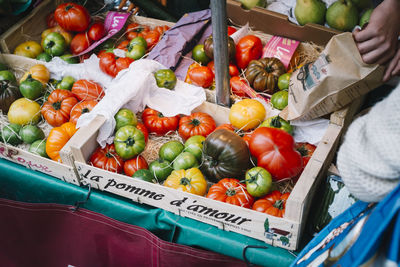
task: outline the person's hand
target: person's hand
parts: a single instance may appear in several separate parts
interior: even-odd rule
[[[395,76],[400,76],[400,44],[399,42],[398,47],[399,47],[393,59],[391,60],[390,61],[386,68],[383,78],[383,82],[386,82]]]
[[[400,1],[396,0],[385,0],[380,5],[375,8],[370,17],[368,25],[362,31],[358,30],[354,31],[353,35],[360,53],[364,62],[368,64],[383,64],[389,61],[396,54],[398,39],[400,31]]]

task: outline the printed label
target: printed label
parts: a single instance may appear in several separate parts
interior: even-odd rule
[[[263,50],[262,58],[270,57],[274,57],[279,59],[284,65],[287,70],[290,63],[291,59],[297,48],[300,43],[299,41],[286,38],[278,36],[273,36],[264,47]]]

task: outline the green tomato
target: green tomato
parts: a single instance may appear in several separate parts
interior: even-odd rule
[[[19,132],[21,128],[21,125],[13,123],[11,123],[2,128],[1,134],[1,138],[4,143],[13,145],[15,146],[21,144],[22,142],[21,138],[19,136]]]
[[[174,89],[175,86],[177,82],[177,79],[174,72],[170,69],[160,69],[154,74],[158,88],[159,87],[170,89]]]
[[[44,139],[45,137],[45,135],[42,129],[35,125],[26,125],[20,129],[19,133],[20,137],[24,143],[28,144],[32,144],[34,141]]]
[[[70,64],[75,64],[79,63],[79,57],[77,56],[75,56],[71,54],[65,54],[59,57],[61,58],[61,59]]]
[[[42,61],[47,62],[51,61],[52,57],[50,55],[45,52],[44,52],[40,54],[35,58],[38,60]]]
[[[46,152],[46,140],[42,139],[43,140],[37,140],[33,142],[30,146],[28,151],[32,153],[43,157],[48,158],[48,156]]]
[[[64,38],[61,34],[56,32],[51,32],[53,33],[50,33],[43,39],[42,46],[45,52],[51,56],[62,56],[65,51],[67,46]]]
[[[75,79],[73,77],[69,76],[64,76],[62,80],[57,84],[56,88],[61,89],[67,90],[71,90],[73,86],[74,82],[75,84]]]
[[[159,153],[159,157],[163,159],[171,162],[183,151],[184,147],[184,145],[180,142],[176,140],[173,140],[163,144],[160,148]]]
[[[20,83],[20,84],[19,88],[22,95],[26,98],[32,100],[34,100],[40,97],[43,93],[43,86],[41,82],[35,79],[33,79],[31,75],[28,75],[27,79]]]
[[[7,70],[1,70],[0,73],[0,81],[5,81],[16,82],[16,80],[15,76],[11,71]]]
[[[250,195],[254,197],[261,197],[267,194],[271,191],[272,185],[272,177],[271,175],[268,171],[261,167],[254,167],[246,172],[245,177],[246,184],[246,188]]]
[[[267,119],[260,124],[259,127],[267,127],[278,128],[283,130],[289,133],[289,134],[293,134],[293,126],[291,126],[289,122],[278,116],[274,116]]]
[[[195,135],[186,140],[185,144],[184,145],[184,151],[193,154],[196,158],[198,162],[201,162],[202,157],[203,143],[205,141],[205,137],[200,135]]]
[[[288,91],[284,90],[282,90],[275,93],[271,96],[271,103],[273,107],[277,109],[282,110],[288,105]]]
[[[149,182],[153,182],[153,180],[155,180],[153,175],[150,170],[146,169],[139,169],[134,173],[132,177],[135,178],[145,181]]]
[[[138,125],[137,124],[137,118],[135,114],[130,110],[125,108],[123,108],[119,110],[114,117],[116,121],[116,130],[120,129],[121,127],[129,125],[134,126]]]
[[[135,127],[131,125],[127,125],[122,127],[116,132],[114,140],[115,149],[117,153],[121,158],[125,160],[130,159],[141,153],[145,147],[145,139],[143,134],[140,130]]]
[[[173,169],[176,170],[187,169],[200,166],[199,165],[198,162],[195,156],[192,154],[188,152],[182,152],[182,153],[178,155],[175,159],[173,163]]]
[[[146,49],[147,49],[147,43],[145,39],[143,37],[139,36],[134,38],[130,41],[129,46],[139,45],[142,46]]]
[[[289,88],[290,79],[291,75],[291,73],[285,73],[281,75],[280,75],[278,79],[278,88],[281,90],[285,90]]]
[[[126,56],[135,60],[137,60],[141,58],[145,55],[146,51],[146,49],[144,46],[137,44],[135,45],[129,45],[128,50],[126,53]]]
[[[153,176],[159,182],[163,181],[170,175],[173,170],[169,161],[160,158],[154,161],[149,164],[149,170],[150,172]]]
[[[204,44],[199,44],[195,46],[192,51],[192,58],[197,62],[202,64],[203,65],[207,65],[211,60],[206,54],[204,48]]]

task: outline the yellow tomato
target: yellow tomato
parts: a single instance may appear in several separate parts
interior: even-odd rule
[[[230,122],[234,127],[245,131],[256,128],[264,119],[266,114],[266,111],[263,105],[258,101],[254,99],[245,99],[235,103],[230,109],[229,118]]]
[[[43,84],[45,84],[49,81],[50,77],[50,73],[46,67],[44,65],[40,64],[36,64],[29,69],[29,71],[24,74],[20,81],[21,82],[25,80],[28,76],[29,75],[31,75],[33,79],[35,79],[39,81]]]
[[[32,124],[37,124],[39,121],[41,117],[40,109],[40,105],[36,102],[28,99],[26,98],[19,98],[11,104],[11,105],[8,112],[8,119],[10,123],[13,123],[21,125]]]
[[[14,51],[14,54],[31,58],[36,58],[39,54],[43,52],[43,50],[40,44],[34,41],[29,41],[22,43],[17,46]]]
[[[194,194],[203,196],[206,192],[207,187],[207,183],[201,171],[197,168],[191,168],[186,170],[174,170],[168,177],[164,182],[164,186],[187,192]]]

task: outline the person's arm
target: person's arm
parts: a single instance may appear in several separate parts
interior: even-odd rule
[[[400,183],[400,84],[390,95],[382,101],[378,103],[365,115],[355,120],[350,126],[345,136],[344,141],[339,150],[337,157],[337,164],[341,177],[351,193],[358,199],[368,202],[378,202]]]
[[[384,76],[384,81],[387,81],[391,76],[400,74],[400,67],[397,68],[399,62],[393,58],[396,54],[396,58],[400,57],[397,52],[399,47],[398,40],[400,32],[400,0],[384,0],[381,4],[376,7],[372,13],[368,24],[362,31],[358,30],[354,31],[353,36],[356,42],[361,55],[364,62],[370,64],[384,64],[390,62]]]

